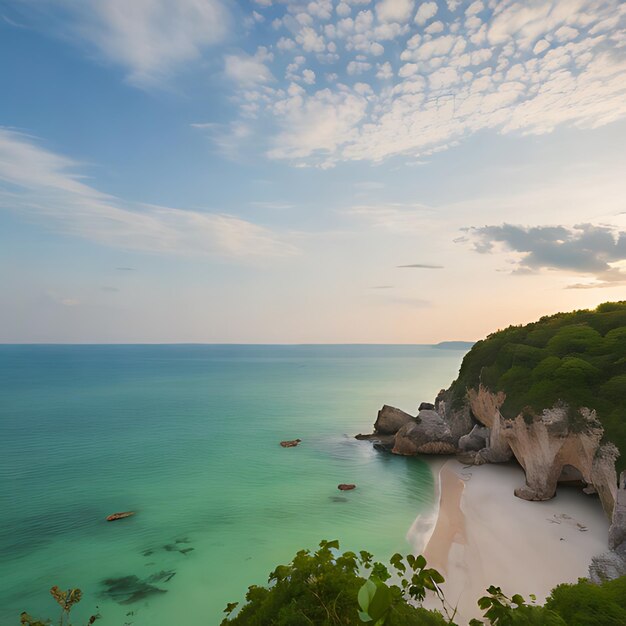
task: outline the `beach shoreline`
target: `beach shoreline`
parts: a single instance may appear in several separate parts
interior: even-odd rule
[[[433,527],[423,532],[421,549],[429,565],[439,570],[446,579],[443,589],[450,604],[458,609],[455,621],[461,626],[482,615],[476,603],[490,585],[500,586],[506,595],[518,593],[528,599],[533,593],[540,604],[558,583],[574,583],[581,577],[586,577],[592,557],[606,550],[609,524],[597,497],[585,495],[581,489],[568,486],[560,487],[555,498],[544,502],[530,502],[514,497],[513,489],[524,484],[524,471],[516,464],[465,466],[455,459],[431,463],[438,501]],[[429,608],[440,608],[438,601],[432,597],[424,604]]]

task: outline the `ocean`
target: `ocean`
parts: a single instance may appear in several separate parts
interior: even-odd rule
[[[315,346],[200,345],[22,346],[0,345],[0,581],[0,625],[18,624],[22,610],[41,618],[58,618],[58,608],[49,593],[50,586],[82,588],[84,597],[74,610],[72,624],[79,626],[94,612],[102,614],[98,626],[218,625],[227,602],[242,601],[248,584],[264,584],[276,564],[288,562],[299,548],[314,548],[321,539],[339,539],[342,549],[367,549],[380,559],[411,550],[410,528],[417,516],[433,508],[433,478],[427,464],[421,459],[398,457],[376,451],[369,442],[354,440],[355,433],[370,432],[378,410],[385,402],[415,414],[419,401],[429,401],[457,375],[465,347],[349,345]],[[113,523],[104,520],[109,513],[133,510],[137,515]],[[280,448],[281,439],[303,439],[297,448]],[[356,483],[354,492],[338,492],[338,483]]]

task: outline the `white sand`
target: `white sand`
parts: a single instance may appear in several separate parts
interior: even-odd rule
[[[428,541],[423,551],[430,565],[440,570],[446,579],[444,590],[450,603],[458,606],[457,623],[463,626],[473,617],[482,617],[476,602],[490,584],[500,586],[505,594],[521,593],[525,598],[534,593],[541,603],[553,587],[562,582],[576,582],[579,577],[586,577],[591,557],[607,549],[608,523],[598,499],[572,487],[559,488],[556,498],[545,502],[530,502],[514,497],[514,488],[524,484],[524,474],[521,468],[511,465],[486,465],[466,468],[455,460],[450,460],[440,468],[440,502],[436,524],[430,531],[421,534]],[[426,606],[437,609],[437,604],[429,601]]]

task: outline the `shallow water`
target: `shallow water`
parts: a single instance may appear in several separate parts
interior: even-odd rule
[[[81,587],[85,599],[75,608],[75,625],[99,607],[102,625],[218,625],[226,602],[242,600],[248,584],[263,583],[276,564],[288,561],[301,547],[314,547],[321,538],[339,539],[343,549],[368,549],[381,559],[410,548],[406,535],[416,516],[433,506],[433,479],[425,462],[377,453],[369,443],[353,440],[355,432],[369,432],[377,411],[384,402],[414,412],[418,401],[430,399],[456,376],[464,352],[424,346],[0,346],[0,506],[4,516],[0,530],[0,624],[17,624],[22,609],[42,617],[56,617],[56,606],[47,592],[51,585]],[[126,510],[138,511],[134,517],[112,523],[103,521],[109,513]],[[296,448],[282,449],[277,442],[298,437],[304,441]],[[358,489],[343,493],[335,487],[342,482],[355,482]],[[104,585],[103,580],[134,577]]]

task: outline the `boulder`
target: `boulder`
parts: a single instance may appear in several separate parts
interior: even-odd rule
[[[418,411],[427,410],[435,410],[435,406],[433,403],[423,402],[419,405],[419,407]]]
[[[458,448],[463,452],[479,451],[487,447],[489,439],[489,430],[486,426],[475,425],[469,434],[461,436],[458,443]]]
[[[472,417],[471,411],[468,402],[464,399],[462,402],[454,401],[451,390],[442,389],[438,394],[435,400],[435,409],[447,423],[450,429],[454,442],[457,443],[462,436],[469,434],[476,422]]]
[[[376,433],[386,435],[395,435],[405,424],[414,419],[412,416],[399,409],[385,404],[378,413],[374,426]]]
[[[301,441],[301,439],[294,439],[296,440],[292,440],[282,441],[281,440],[280,445],[285,448],[296,447]]]
[[[128,511],[124,512],[120,512],[114,513],[108,516],[107,516],[106,520],[110,522],[111,521],[115,521],[117,520],[126,518],[134,515],[136,513],[133,511]]]
[[[352,490],[356,488],[356,485],[354,484],[339,484],[338,487],[338,489],[343,491]]]
[[[411,419],[400,429],[396,435],[393,453],[401,455],[432,454],[452,454],[457,451],[448,425],[436,411],[427,409],[421,411],[416,419]]]

